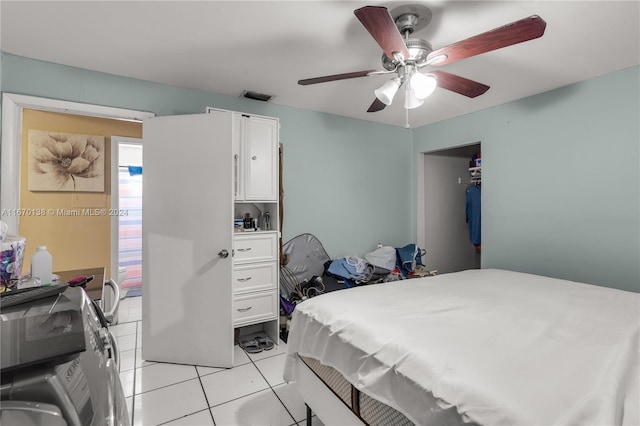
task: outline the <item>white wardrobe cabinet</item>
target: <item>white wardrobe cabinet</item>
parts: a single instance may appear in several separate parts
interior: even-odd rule
[[[252,232],[244,235],[240,233],[234,236],[234,268],[233,279],[234,283],[233,296],[234,302],[233,306],[234,326],[243,326],[257,324],[266,321],[273,321],[275,326],[279,317],[278,264],[278,236],[276,232],[264,232],[256,233]]]
[[[143,243],[143,312],[142,355],[145,360],[228,368],[233,366],[234,332],[237,327],[261,327],[276,343],[278,338],[279,305],[278,194],[278,119],[266,117],[256,117],[231,111],[210,110],[204,114],[157,117],[144,120]],[[254,212],[270,212],[272,229],[250,232],[234,233],[234,220],[246,211],[257,217]]]
[[[274,201],[278,199],[278,124],[277,120],[271,118],[234,113],[233,124],[234,128],[233,145],[234,173],[234,200],[239,201]],[[215,113],[217,109],[209,111]]]

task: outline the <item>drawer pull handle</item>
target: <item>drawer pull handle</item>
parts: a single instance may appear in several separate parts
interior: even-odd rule
[[[248,248],[239,248],[238,251],[240,252],[244,252],[249,251],[253,248],[250,247]]]
[[[245,282],[250,280],[253,277],[247,277],[245,278],[238,278],[237,281],[241,282]]]
[[[243,308],[238,308],[237,311],[240,312],[245,312],[251,309],[253,307],[249,306],[251,307]]]

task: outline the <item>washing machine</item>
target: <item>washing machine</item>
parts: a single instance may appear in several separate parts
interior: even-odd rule
[[[7,307],[0,301],[2,312],[0,319],[2,342],[0,346],[1,369],[0,394],[0,424],[27,426],[126,426],[130,425],[125,396],[118,374],[119,353],[116,340],[95,301],[80,287],[63,287],[62,291],[54,295],[47,294],[32,300],[24,300],[18,305]],[[26,291],[21,296],[30,296]]]

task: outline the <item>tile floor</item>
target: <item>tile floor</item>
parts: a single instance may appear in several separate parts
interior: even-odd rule
[[[111,330],[118,340],[121,358],[120,367],[120,376],[127,402],[132,425],[237,426],[282,426],[305,425],[306,410],[303,400],[293,385],[286,384],[282,376],[286,346],[283,341],[272,350],[248,355],[239,346],[235,347],[235,366],[231,369],[210,368],[144,361],[141,356],[141,310],[142,296],[121,299],[118,322]],[[318,418],[313,417],[313,426],[323,426]]]

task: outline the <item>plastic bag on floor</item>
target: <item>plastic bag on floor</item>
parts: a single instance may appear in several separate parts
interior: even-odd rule
[[[372,252],[365,254],[364,257],[367,262],[372,265],[386,270],[391,271],[395,268],[396,262],[396,248],[389,246],[384,246],[379,248]]]

